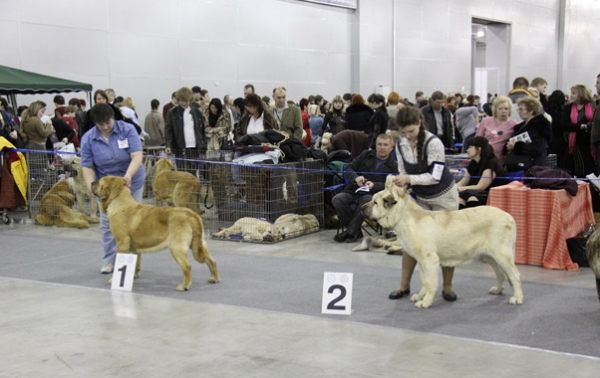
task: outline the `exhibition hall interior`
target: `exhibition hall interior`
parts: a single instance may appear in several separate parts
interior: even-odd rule
[[[600,184],[587,176],[599,173],[600,113],[596,108],[600,93],[600,2],[593,0],[54,0],[0,0],[0,89],[0,156],[0,327],[2,331],[0,377],[572,377],[595,377],[600,367],[600,231],[594,232],[600,213]],[[544,187],[541,170],[555,183]]]

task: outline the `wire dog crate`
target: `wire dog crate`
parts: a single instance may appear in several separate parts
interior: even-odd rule
[[[264,242],[275,242],[313,232],[318,231],[324,220],[323,209],[323,170],[321,161],[305,161],[272,165],[239,165],[227,163],[208,163],[210,184],[214,198],[214,218],[211,228],[232,227],[239,219],[246,218],[244,229],[227,237],[231,240],[240,240]],[[261,223],[267,230],[262,232],[262,239],[255,235],[247,238],[244,234],[253,231],[248,229],[260,228]],[[301,217],[281,217],[290,213]],[[275,225],[270,229],[263,221]],[[257,220],[253,224],[252,219]]]

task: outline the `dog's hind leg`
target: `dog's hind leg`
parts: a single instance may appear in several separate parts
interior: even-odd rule
[[[493,268],[496,275],[497,281],[497,285],[493,287],[489,290],[489,294],[498,295],[502,294],[506,277],[504,272],[498,265],[493,257],[489,255],[484,255],[487,257],[486,262]]]
[[[191,266],[187,258],[188,249],[188,245],[183,243],[172,243],[170,247],[170,251],[172,255],[175,260],[180,266],[182,270],[183,274],[183,280],[182,284],[178,285],[176,288],[177,291],[186,291],[190,289],[191,283]]]
[[[513,289],[513,296],[509,299],[509,303],[515,305],[523,303],[523,294],[521,281],[519,272],[514,263],[514,258],[512,252],[510,248],[506,248],[505,252],[501,252],[496,258],[496,263],[499,265],[506,275],[507,278]]]
[[[218,283],[220,279],[216,262],[213,258],[208,249],[206,242],[202,239],[201,241],[194,241],[192,245],[192,250],[194,259],[200,263],[206,263],[209,269],[210,273],[209,283]]]

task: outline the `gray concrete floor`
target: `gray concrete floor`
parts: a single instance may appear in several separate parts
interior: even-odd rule
[[[136,294],[13,279],[0,277],[0,328],[3,336],[0,345],[0,377],[363,377],[596,377],[600,368],[600,359],[596,358],[446,336],[330,319]],[[388,267],[397,266],[400,275],[401,258],[377,253],[350,252],[351,245],[334,243],[330,240],[336,231],[324,231],[273,246],[209,240],[209,248],[227,248],[227,253],[276,256],[285,259],[302,259]],[[11,252],[2,242],[2,234],[29,235],[99,240],[98,226],[83,230],[36,226],[26,223],[0,226],[0,248],[3,256]],[[592,289],[593,281],[589,269],[581,272],[551,271],[520,265],[521,274],[529,280]],[[477,261],[456,272],[476,276],[487,276],[492,274]]]

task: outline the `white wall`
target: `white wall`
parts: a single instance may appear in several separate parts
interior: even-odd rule
[[[0,0],[0,32],[3,42],[0,64],[91,83],[95,89],[113,87],[119,95],[132,96],[142,119],[148,111],[151,98],[158,98],[163,104],[169,100],[171,92],[184,85],[199,85],[221,98],[226,94],[241,96],[243,84],[252,82],[260,95],[270,95],[273,87],[284,84],[288,89],[288,96],[297,100],[307,95],[320,93],[327,98],[346,92],[360,92],[366,97],[379,86],[390,87],[411,100],[417,90],[452,92],[469,89],[471,85],[471,18],[475,17],[511,23],[509,80],[522,75],[531,78],[541,76],[548,80],[550,92],[557,84],[560,3],[565,2],[565,45],[563,90],[576,83],[591,85],[600,70],[598,44],[600,37],[600,2],[585,0],[361,0],[357,11],[293,0],[126,0]],[[21,103],[32,102],[34,96],[19,97]],[[44,96],[44,101],[51,102],[52,96]]]
[[[600,51],[597,46],[600,46],[600,1],[578,0],[567,0],[565,12],[565,46],[563,78],[563,86],[562,90],[566,93],[570,93],[569,88],[574,85],[579,84],[583,84],[591,88],[593,93],[596,93],[594,88],[596,77],[600,72]]]

